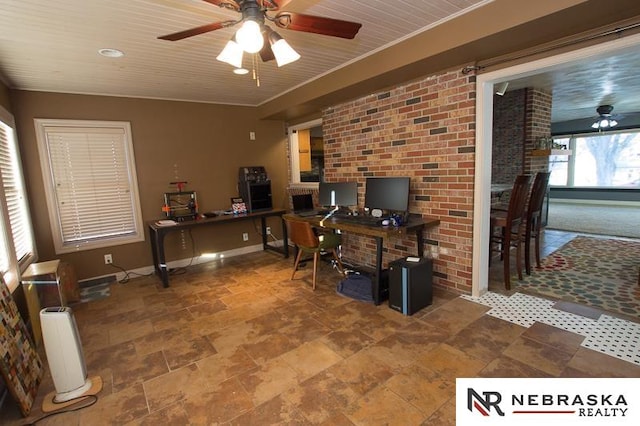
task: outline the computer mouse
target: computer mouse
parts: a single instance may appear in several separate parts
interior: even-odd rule
[[[385,219],[380,223],[384,226],[388,226],[390,224],[390,220],[386,219]]]

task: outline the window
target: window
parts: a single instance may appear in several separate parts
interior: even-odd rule
[[[19,273],[35,260],[33,235],[19,153],[15,132],[13,118],[6,110],[0,107],[0,181],[2,185],[0,196],[0,271],[11,291],[16,288],[19,282]]]
[[[318,182],[324,181],[324,145],[321,119],[295,126],[289,128],[290,154],[291,163],[292,183],[303,185],[310,184],[316,187]]]
[[[564,156],[551,156],[550,161],[552,173],[550,183],[555,186],[608,188],[640,188],[640,131],[626,131],[572,135],[569,139],[565,136],[554,138],[556,142],[564,143],[568,140],[572,155],[568,157]]]
[[[552,186],[567,186],[569,182],[568,178],[569,162],[570,156],[564,155],[552,155],[549,159],[549,169],[551,173],[549,183]],[[569,147],[570,145],[570,137],[558,137],[554,138],[554,142]]]
[[[144,240],[131,135],[130,124],[126,122],[119,122],[35,119],[42,170],[45,182],[48,207],[56,253],[62,253],[130,243]]]

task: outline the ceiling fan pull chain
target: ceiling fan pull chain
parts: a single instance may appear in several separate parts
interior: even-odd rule
[[[259,66],[259,62],[257,59],[257,54],[253,54],[252,58],[253,72],[253,78],[256,82],[256,87],[260,87]]]

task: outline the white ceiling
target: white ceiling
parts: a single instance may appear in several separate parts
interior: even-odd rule
[[[393,0],[393,8],[388,0],[290,0],[283,10],[358,22],[364,24],[355,38],[351,40],[281,29],[277,30],[303,57],[297,62],[278,68],[273,61],[257,64],[261,84],[258,88],[250,75],[239,76],[232,73],[232,67],[214,59],[238,27],[227,28],[175,42],[160,40],[156,37],[214,22],[238,19],[239,13],[199,0],[0,0],[0,77],[9,87],[27,90],[153,98],[245,105],[259,105],[340,67],[489,2],[489,0]],[[533,84],[554,92],[553,121],[561,121],[595,115],[595,108],[603,102],[612,103],[616,113],[640,110],[640,82],[634,71],[640,60],[640,52],[636,51],[613,58],[607,58],[511,83],[510,89]],[[123,51],[125,56],[117,59],[100,56],[97,51],[102,48],[115,48]],[[252,67],[245,57],[245,68]]]
[[[553,94],[552,122],[564,122],[589,117],[597,117],[596,108],[600,105],[608,104],[614,106],[613,114],[629,114],[633,112],[640,112],[640,79],[636,70],[640,63],[640,46],[619,51],[614,54],[606,54],[599,57],[570,64],[553,70],[519,79],[509,81],[508,90],[527,87],[533,87],[549,91]]]
[[[222,29],[175,42],[160,40],[156,37],[214,22],[239,19],[240,14],[200,0],[0,0],[0,72],[11,86],[22,89],[60,92],[104,94],[249,105],[257,105],[336,68],[434,24],[482,3],[487,0],[397,0],[403,6],[390,9],[388,0],[291,0],[283,10],[363,23],[355,39],[351,40],[281,29],[277,30],[302,57],[299,61],[278,69],[274,61],[259,63],[260,87],[256,87],[251,75],[239,76],[232,73],[232,67],[215,59],[236,30],[238,26]],[[117,48],[125,53],[124,58],[114,59],[102,57],[97,53],[100,48]],[[244,68],[251,68],[251,62],[245,56]]]

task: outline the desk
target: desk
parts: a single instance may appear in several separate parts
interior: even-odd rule
[[[382,260],[383,242],[384,238],[399,237],[415,233],[417,240],[417,257],[423,257],[424,253],[424,238],[423,233],[424,229],[439,225],[440,220],[433,218],[423,218],[418,215],[411,215],[407,224],[399,227],[387,226],[377,226],[358,223],[346,218],[331,217],[323,221],[323,228],[336,229],[350,233],[373,237],[376,242],[376,255],[375,268],[372,280],[372,288],[374,303],[378,306],[383,300],[387,289],[381,288]],[[320,228],[321,216],[301,217],[294,214],[288,214],[284,216],[284,220],[294,220],[310,222],[314,226]]]
[[[286,225],[282,217],[286,210],[280,209],[269,210],[238,215],[222,215],[211,218],[201,218],[189,221],[179,222],[175,225],[165,226],[158,226],[155,221],[149,222],[148,226],[150,234],[151,246],[155,271],[160,277],[165,288],[169,286],[169,278],[168,269],[166,263],[164,247],[164,237],[169,233],[197,227],[221,225],[240,221],[257,219],[261,219],[261,229],[263,249],[275,251],[283,254],[286,259],[289,255],[287,231]],[[282,248],[269,244],[267,240],[266,225],[266,217],[280,216],[282,225],[283,244]]]

